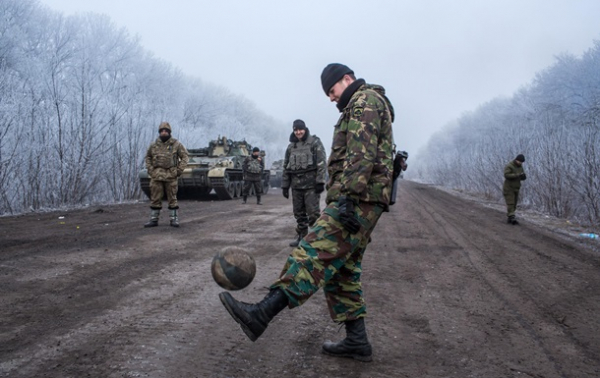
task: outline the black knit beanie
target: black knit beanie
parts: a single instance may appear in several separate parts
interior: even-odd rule
[[[324,91],[327,96],[331,88],[347,74],[355,74],[350,68],[345,65],[337,63],[331,63],[324,68],[321,77],[322,86]]]
[[[298,119],[293,122],[293,130],[301,129],[300,130],[306,129],[305,121]]]
[[[261,150],[257,147],[254,147],[252,151],[254,152],[258,152]]]
[[[515,160],[522,162],[525,162],[525,158],[523,154],[519,154],[519,156],[518,154]]]

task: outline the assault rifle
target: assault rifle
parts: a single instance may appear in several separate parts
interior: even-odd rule
[[[406,159],[408,159],[408,152],[404,151],[399,151],[395,153],[393,166],[392,187],[390,198],[390,205],[396,204],[397,188],[398,184],[397,179],[400,176],[401,172],[406,171],[407,167]]]

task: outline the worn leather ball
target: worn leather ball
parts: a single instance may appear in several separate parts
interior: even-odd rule
[[[214,256],[211,266],[211,271],[213,278],[218,285],[228,290],[239,290],[248,286],[252,281],[256,273],[256,266],[254,258],[244,250],[238,247],[226,247]]]

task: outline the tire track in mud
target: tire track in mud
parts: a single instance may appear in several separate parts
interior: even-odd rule
[[[454,243],[471,268],[477,273],[477,279],[485,284],[542,351],[560,377],[566,377],[574,370],[582,372],[589,369],[589,377],[595,374],[588,366],[600,363],[597,351],[597,345],[590,349],[587,341],[583,342],[576,337],[562,324],[548,312],[554,301],[552,292],[562,289],[565,293],[572,292],[571,288],[564,288],[556,284],[556,277],[567,276],[564,281],[571,282],[578,279],[575,273],[584,269],[588,270],[598,265],[598,260],[590,257],[561,241],[554,240],[545,235],[551,241],[541,240],[538,235],[539,231],[528,226],[515,227],[501,224],[502,215],[478,206],[466,210],[474,211],[476,215],[465,216],[464,203],[445,193],[431,188],[417,188],[409,193],[412,203],[421,208],[432,221],[438,226],[435,232],[438,238]],[[557,345],[570,345],[567,349],[577,349],[576,355],[584,356],[581,361],[564,365],[565,357],[573,357],[558,349]],[[551,253],[539,250],[546,247]],[[590,295],[595,289],[586,290]],[[587,297],[588,302],[594,296]],[[425,192],[430,195],[419,195]],[[598,288],[597,280],[594,287]],[[539,244],[532,243],[532,239]]]

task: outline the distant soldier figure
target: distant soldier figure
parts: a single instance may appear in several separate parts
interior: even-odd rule
[[[516,219],[515,214],[518,201],[518,197],[522,181],[526,179],[526,175],[522,166],[525,161],[525,158],[523,154],[519,154],[516,158],[508,163],[504,169],[504,175],[505,179],[503,187],[503,193],[507,207],[507,223],[515,225],[519,223]]]
[[[254,147],[250,156],[247,156],[243,163],[243,177],[244,181],[243,192],[243,203],[246,204],[248,196],[252,187],[253,187],[257,197],[257,204],[262,205],[261,199],[262,189],[262,176],[264,169],[264,162],[260,154],[260,150],[258,147]]]
[[[292,189],[293,212],[297,223],[296,232],[298,237],[288,245],[294,247],[298,246],[299,242],[308,232],[308,227],[313,225],[320,215],[320,195],[324,190],[325,186],[326,152],[320,139],[315,135],[311,135],[303,120],[298,119],[293,122],[293,131],[290,136],[290,143],[287,148],[284,160],[284,172],[281,186],[284,198],[289,198],[289,190]]]
[[[168,208],[170,211],[170,225],[174,227],[179,227],[177,193],[178,189],[177,180],[187,165],[189,159],[187,150],[179,141],[171,136],[171,125],[167,122],[162,122],[159,126],[159,136],[154,143],[151,144],[146,154],[145,163],[150,178],[151,206],[151,214],[150,221],[143,226],[146,227],[157,227],[161,208],[163,195],[166,191],[168,202]]]

